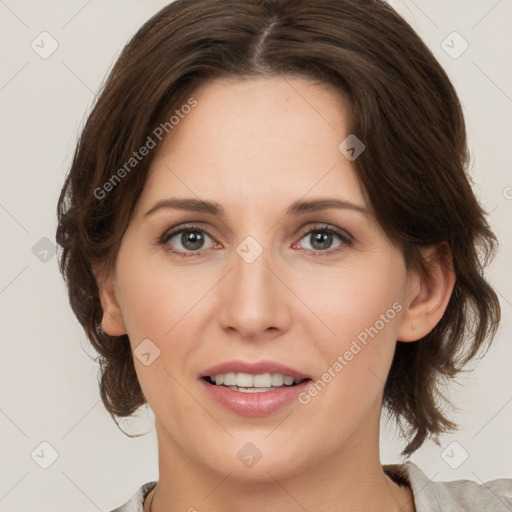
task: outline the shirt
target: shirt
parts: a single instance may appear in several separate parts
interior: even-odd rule
[[[412,461],[404,464],[388,465],[383,466],[384,472],[398,484],[410,486],[414,496],[416,512],[512,512],[512,479],[498,479],[482,484],[467,480],[461,480],[445,482],[433,482]],[[143,484],[128,502],[110,512],[143,512],[143,502],[158,482],[154,481]]]

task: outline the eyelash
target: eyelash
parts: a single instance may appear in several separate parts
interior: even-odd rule
[[[323,232],[338,236],[342,243],[338,248],[322,251],[308,250],[313,257],[325,257],[343,250],[345,246],[351,246],[355,240],[346,232],[342,230],[335,229],[327,225],[319,225],[306,230],[303,230],[300,235],[300,240],[309,234],[316,232]],[[187,251],[189,252],[176,251],[167,247],[168,241],[175,236],[184,232],[199,232],[207,234],[213,241],[215,237],[206,229],[197,225],[192,224],[183,226],[176,230],[171,232],[167,231],[157,240],[158,245],[164,246],[166,250],[176,255],[183,257],[195,257],[202,256],[208,249],[204,251]]]

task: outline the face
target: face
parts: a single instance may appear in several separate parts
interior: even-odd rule
[[[281,478],[325,460],[349,456],[363,442],[376,446],[383,387],[392,359],[410,285],[401,251],[392,245],[369,212],[352,163],[338,148],[349,133],[346,121],[347,106],[337,92],[299,79],[266,78],[246,80],[218,80],[192,94],[198,103],[162,143],[118,253],[115,271],[110,275],[113,303],[105,304],[104,329],[111,334],[128,333],[134,354],[135,366],[143,392],[156,417],[159,444],[212,470],[243,480]],[[211,384],[203,376],[230,373],[244,386],[248,376],[270,373],[270,377],[253,377],[252,385],[276,389],[251,393]],[[223,211],[181,209],[175,199],[210,202]],[[306,381],[297,385],[281,387],[278,373]],[[242,462],[260,451],[261,459],[252,467]],[[312,208],[315,201],[334,201]],[[291,209],[299,201],[310,205]]]

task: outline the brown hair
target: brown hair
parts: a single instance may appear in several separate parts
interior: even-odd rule
[[[72,308],[99,356],[101,398],[112,418],[132,415],[146,401],[138,381],[128,338],[109,336],[101,330],[102,308],[92,265],[99,263],[113,269],[118,249],[155,155],[154,150],[102,197],[97,193],[146,141],[148,137],[188,100],[198,86],[220,77],[296,76],[335,87],[351,104],[350,131],[363,141],[367,150],[353,163],[371,209],[387,236],[402,249],[408,268],[426,269],[418,249],[435,243],[448,242],[457,280],[444,316],[429,334],[417,343],[398,343],[384,392],[384,405],[405,429],[409,442],[403,454],[411,454],[428,438],[456,427],[442,414],[440,385],[446,377],[453,377],[494,336],[500,317],[499,301],[482,274],[496,247],[496,240],[473,193],[466,172],[468,157],[464,120],[458,97],[445,72],[412,28],[383,0],[177,0],[161,10],[142,26],[121,53],[104,85],[81,133],[71,168],[59,198],[57,240],[62,249],[59,266],[66,280]]]

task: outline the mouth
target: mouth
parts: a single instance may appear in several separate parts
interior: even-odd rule
[[[221,373],[211,376],[201,377],[204,381],[213,386],[217,386],[244,393],[259,393],[273,391],[296,386],[312,379],[307,377],[301,378],[296,378],[290,375],[286,375],[281,373],[272,373],[252,374],[240,372],[229,372],[227,373]]]
[[[240,360],[220,364],[206,370],[198,377],[207,396],[220,406],[238,415],[247,416],[262,416],[269,415],[293,404],[301,392],[305,391],[312,381],[311,377],[283,364],[271,361],[249,362]]]

